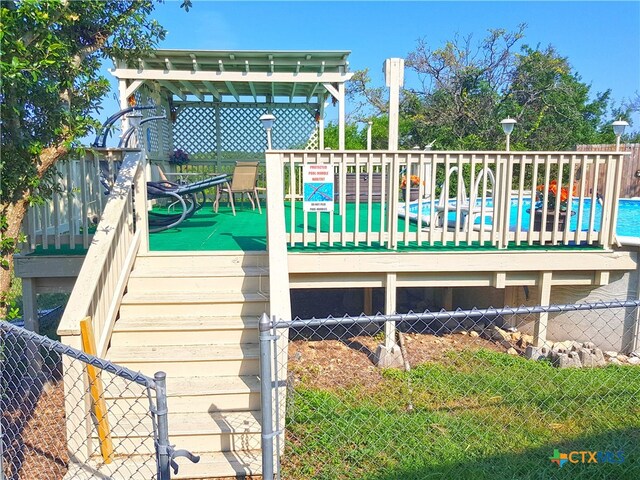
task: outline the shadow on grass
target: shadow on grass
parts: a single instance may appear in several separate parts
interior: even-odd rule
[[[437,464],[437,459],[432,459],[435,464],[425,465],[404,465],[376,474],[367,475],[360,477],[372,480],[421,479],[471,479],[475,480],[488,479],[523,479],[594,479],[637,480],[640,476],[640,429],[634,428],[607,431],[599,435],[580,436],[570,440],[549,443],[541,447],[527,449],[517,453],[511,452],[444,464]],[[569,453],[573,451],[586,451],[611,452],[611,458],[617,460],[622,451],[622,463],[565,463],[561,468],[550,460],[556,449],[561,453]],[[579,460],[581,455],[573,455],[573,460]]]

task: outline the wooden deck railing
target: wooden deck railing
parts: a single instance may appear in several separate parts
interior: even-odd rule
[[[121,299],[125,289],[129,274],[139,249],[147,250],[146,186],[143,163],[143,156],[140,152],[126,153],[120,172],[106,203],[106,205],[58,329],[58,334],[64,337],[80,335],[80,320],[88,316],[92,319],[98,356],[105,355]]]
[[[284,185],[284,200],[287,222],[286,241],[291,246],[376,245],[394,249],[402,245],[420,247],[439,245],[490,245],[499,248],[534,244],[597,245],[607,248],[614,243],[620,180],[624,154],[613,152],[503,152],[325,151],[280,151],[267,153],[267,168],[281,168]],[[305,165],[326,164],[334,172],[335,212],[305,212],[301,179]],[[603,171],[608,195],[599,199],[597,185]],[[269,203],[268,210],[283,206]],[[588,192],[586,184],[595,185]],[[411,221],[402,221],[399,214]]]
[[[107,201],[106,187],[100,183],[101,161],[106,170],[112,173],[115,179],[116,164],[122,161],[123,150],[108,149],[106,150],[88,150],[82,158],[69,159],[58,163],[56,167],[59,179],[58,188],[49,199],[40,204],[29,207],[23,225],[26,241],[22,246],[21,253],[30,253],[39,247],[45,250],[59,250],[65,247],[73,249],[80,247],[87,249],[91,243],[97,220],[101,216]]]

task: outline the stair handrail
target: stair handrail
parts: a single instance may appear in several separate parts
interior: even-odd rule
[[[76,347],[80,334],[80,321],[87,316],[92,318],[98,356],[104,356],[109,343],[116,317],[132,266],[139,250],[147,247],[145,161],[144,153],[140,151],[129,151],[124,154],[123,163],[110,194],[60,323],[58,333],[66,343]]]

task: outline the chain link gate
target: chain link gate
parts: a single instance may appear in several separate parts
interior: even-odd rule
[[[490,478],[540,479],[545,478],[640,479],[640,352],[638,343],[640,300],[632,301],[422,313],[283,321],[271,321],[265,314],[260,323],[263,390],[273,392],[263,397],[263,461],[265,478],[301,479]],[[393,333],[395,365],[392,369],[375,366],[386,352],[385,328]],[[543,343],[534,341],[535,326],[541,315],[548,315],[548,326],[556,328]],[[558,325],[564,326],[564,334],[558,333]]]
[[[153,379],[0,320],[0,478],[10,480],[39,480],[106,478],[169,480],[171,466],[177,471],[174,457],[185,456],[194,462],[199,460],[187,452],[174,450],[168,439],[165,374],[159,371]]]

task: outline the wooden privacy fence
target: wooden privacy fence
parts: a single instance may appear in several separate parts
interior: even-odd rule
[[[279,212],[286,220],[286,241],[291,247],[320,246],[383,246],[392,249],[402,246],[488,245],[506,249],[509,245],[560,244],[585,244],[609,247],[614,241],[623,154],[612,152],[439,152],[383,151],[281,151],[267,153],[267,169],[282,168],[283,185],[267,185],[267,191],[272,193],[268,203],[270,219]],[[336,203],[333,212],[305,212],[301,181],[306,165],[327,165],[333,171]],[[610,192],[600,205],[597,193],[601,185]]]
[[[620,194],[620,198],[625,198],[640,197],[640,143],[632,144],[621,144],[620,151],[628,154],[624,160],[621,175]],[[577,145],[577,151],[592,151],[615,152],[616,148],[616,144],[598,144],[594,145]],[[601,170],[598,177],[598,193],[604,196],[607,196],[604,179],[606,172]],[[588,177],[586,187],[589,194],[594,188],[593,177]]]

